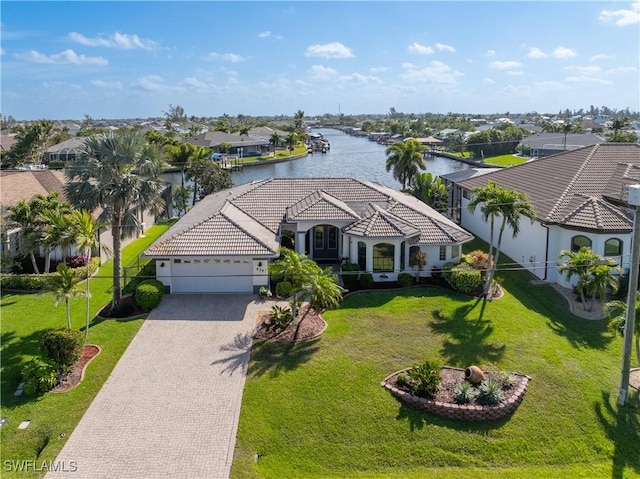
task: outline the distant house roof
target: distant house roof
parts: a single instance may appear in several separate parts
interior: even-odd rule
[[[520,141],[520,145],[525,144],[537,149],[554,149],[561,150],[564,148],[565,140],[563,133],[536,133],[536,134],[525,137]],[[605,139],[593,134],[567,134],[566,141],[567,149],[574,149],[582,147],[589,146],[605,142]]]
[[[17,143],[17,139],[16,139],[14,134],[6,134],[8,135],[2,134],[4,135],[0,135],[0,149],[7,151],[11,149],[13,145]]]
[[[74,137],[50,147],[45,152],[49,154],[68,153],[73,151],[78,152],[84,145],[88,137]]]
[[[262,138],[254,137],[250,135],[246,135],[232,134],[218,131],[208,132],[204,132],[186,140],[189,143],[199,146],[210,148],[218,147],[224,143],[228,143],[235,147],[254,146],[269,145],[269,141]]]
[[[456,171],[442,175],[440,175],[440,178],[449,182],[453,183],[457,183],[463,180],[477,176],[501,170],[503,168],[468,168],[468,169]]]
[[[273,134],[276,133],[283,138],[287,136],[288,132],[281,130],[272,128],[265,126],[260,127],[255,127],[250,129],[249,134],[250,136],[268,141]]]
[[[632,228],[632,217],[625,206],[627,201],[627,185],[640,183],[640,144],[627,144],[604,143],[558,154],[494,172],[457,182],[460,187],[470,190],[477,187],[484,187],[491,180],[501,186],[526,193],[536,208],[538,220],[545,223],[557,224],[571,228],[618,232],[629,232]]]
[[[277,256],[279,249],[278,237],[282,223],[327,221],[342,224],[344,233],[365,238],[390,238],[405,237],[409,240],[424,244],[457,244],[472,240],[472,235],[416,198],[375,183],[351,178],[274,178],[242,185],[207,196],[179,221],[145,252],[145,256],[158,257],[165,256],[228,255]]]
[[[0,204],[4,207],[15,205],[22,200],[28,200],[38,194],[45,196],[54,192],[59,192],[61,201],[66,201],[64,190],[66,180],[64,172],[56,170],[0,170]]]

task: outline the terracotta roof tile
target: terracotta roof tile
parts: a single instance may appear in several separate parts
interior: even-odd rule
[[[415,237],[420,235],[420,230],[407,221],[387,211],[376,205],[371,205],[371,213],[364,218],[355,222],[350,225],[343,228],[343,232],[356,236],[371,238]]]
[[[344,202],[336,198],[321,190],[317,190],[306,197],[286,209],[286,220],[290,222],[294,221],[315,220],[354,220],[360,217]]]

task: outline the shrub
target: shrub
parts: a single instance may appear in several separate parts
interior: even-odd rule
[[[493,405],[497,404],[501,402],[503,398],[501,385],[499,381],[490,378],[482,382],[479,388],[477,399],[477,403],[484,405]]]
[[[145,311],[149,311],[158,306],[162,299],[164,292],[164,285],[161,281],[153,279],[149,279],[144,281],[143,281],[136,287],[135,294],[135,300],[138,305],[142,307]]]
[[[50,279],[58,273],[44,273],[42,274],[2,274],[0,277],[0,288],[9,290],[32,291],[43,290],[47,289]],[[85,267],[73,268],[72,272],[75,277],[81,280],[85,279],[87,276]],[[100,263],[100,259],[96,257],[91,259],[90,270],[91,275],[99,268]]]
[[[482,270],[486,270],[488,266],[488,254],[481,250],[475,250],[467,254],[462,256],[462,260],[470,266],[475,269]]]
[[[276,284],[276,296],[281,298],[288,297],[291,293],[292,289],[292,285],[291,282],[287,281],[282,281]]]
[[[401,373],[397,375],[396,379],[396,383],[400,386],[406,387],[410,386],[410,382],[409,378],[406,373]]]
[[[44,361],[38,358],[35,358],[25,364],[22,370],[22,377],[24,384],[24,391],[27,395],[42,394],[52,389],[58,382],[58,378],[55,365],[48,361]]]
[[[406,373],[409,379],[410,385],[416,395],[423,397],[432,397],[436,394],[440,387],[441,378],[440,373],[440,366],[434,362],[426,361],[422,365],[415,366]]]
[[[366,289],[371,287],[374,281],[373,280],[373,275],[370,273],[361,273],[360,276],[359,280],[359,284],[361,288]]]
[[[40,339],[40,348],[43,355],[54,363],[58,368],[65,369],[76,363],[81,356],[83,343],[83,336],[80,331],[63,328],[49,330],[44,332]]]
[[[77,268],[81,267],[86,266],[87,257],[83,256],[70,256],[66,258],[66,263],[69,268]]]
[[[268,287],[264,286],[259,289],[259,295],[263,297],[271,297],[272,295],[271,291]]]
[[[272,326],[281,329],[283,329],[293,320],[292,311],[290,308],[274,305],[271,310],[269,316],[269,320]]]
[[[342,279],[344,284],[346,288],[351,288],[355,287],[358,283],[358,279],[360,268],[357,263],[346,263],[341,266],[342,272]]]
[[[457,404],[466,404],[470,403],[474,400],[478,393],[478,392],[469,381],[465,380],[461,380],[455,387],[453,392],[454,400]]]
[[[443,268],[444,272],[443,275],[448,284],[454,289],[466,294],[472,294],[476,292],[481,283],[481,275],[479,270],[474,269],[465,263],[462,263],[449,268]]]
[[[415,281],[415,279],[411,274],[402,272],[398,276],[398,283],[400,287],[409,287],[413,285]]]

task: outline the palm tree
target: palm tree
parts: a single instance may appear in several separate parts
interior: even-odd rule
[[[448,196],[449,188],[442,181],[440,177],[434,176],[429,172],[424,173],[416,173],[411,180],[409,191],[410,194],[440,212],[446,211],[448,203]]]
[[[620,334],[624,334],[627,317],[627,301],[616,300],[605,303],[605,311],[609,320],[608,326],[610,330],[614,331]],[[637,361],[640,365],[640,291],[637,291],[635,299],[635,325],[634,332],[636,355]]]
[[[41,244],[44,246],[46,255],[44,273],[50,272],[51,253],[60,247],[63,261],[67,258],[67,250],[73,243],[73,238],[69,237],[68,233],[71,227],[71,219],[70,217],[71,209],[67,203],[60,203],[56,201],[39,215],[39,220],[41,223]]]
[[[276,132],[274,131],[271,135],[269,139],[269,143],[273,145],[274,151],[275,153],[276,147],[280,145],[282,141],[282,137]]]
[[[507,224],[511,229],[513,238],[518,236],[520,229],[520,218],[524,216],[530,218],[533,223],[536,213],[526,194],[500,187],[493,182],[489,182],[486,187],[474,188],[472,198],[468,205],[469,211],[474,212],[477,206],[481,204],[482,217],[485,222],[490,218],[490,238],[488,258],[489,258],[488,272],[483,290],[483,296],[488,295],[498,263],[503,234]],[[495,220],[497,216],[501,216],[502,220],[500,225],[497,243],[495,247],[495,258],[492,258]]]
[[[16,204],[8,208],[10,214],[9,219],[18,224],[21,228],[22,241],[21,244],[22,253],[28,252],[30,257],[33,269],[36,274],[40,273],[36,260],[34,252],[38,245],[37,221],[39,213],[33,206],[32,202],[28,202],[25,200],[21,200]]]
[[[386,171],[393,171],[393,177],[402,184],[402,190],[406,189],[411,179],[418,171],[418,169],[425,169],[426,165],[422,153],[422,145],[417,141],[412,139],[405,142],[397,142],[387,148],[385,152],[387,156],[386,163]]]
[[[203,147],[197,147],[193,149],[193,150],[189,158],[188,163],[188,177],[193,180],[193,194],[192,205],[195,205],[197,199],[197,195],[199,178],[199,173],[200,169],[199,166],[201,162],[205,161],[208,156],[207,150]]]
[[[290,154],[291,154],[294,149],[296,144],[297,144],[298,139],[296,134],[292,132],[287,135],[285,139],[285,143]]]
[[[102,225],[96,223],[90,213],[86,210],[74,210],[72,217],[72,222],[71,235],[73,236],[76,246],[83,251],[83,255],[86,263],[86,288],[85,293],[86,297],[85,312],[85,343],[87,343],[89,326],[90,292],[90,285],[91,263],[92,251],[99,246],[98,231]]]
[[[622,273],[622,269],[616,265],[615,261],[609,259],[603,263],[601,259],[598,265],[594,266],[589,272],[584,282],[587,293],[591,295],[588,308],[591,311],[598,295],[602,300],[606,299],[607,288],[610,288],[615,295],[619,288],[619,282],[618,275]]]
[[[294,115],[294,127],[298,130],[302,130],[304,119],[304,111],[300,110],[298,110]]]
[[[562,126],[563,140],[563,150],[566,151],[566,148],[567,136],[572,130],[572,125],[569,121],[565,121]]]
[[[558,272],[567,276],[567,280],[571,280],[575,275],[578,279],[577,286],[584,309],[587,310],[587,303],[586,298],[587,288],[589,284],[589,273],[600,264],[600,256],[592,251],[589,246],[583,246],[577,252],[568,250],[564,250],[560,251],[558,258],[565,261],[558,265]]]
[[[112,309],[119,307],[122,298],[121,283],[122,262],[121,258],[122,240],[133,235],[139,230],[140,224],[136,213],[143,209],[157,214],[162,211],[163,203],[160,194],[165,185],[160,177],[162,164],[157,147],[149,145],[140,133],[125,130],[92,137],[86,141],[81,154],[84,159],[84,164],[67,172],[67,185],[65,189],[67,196],[76,208],[94,211],[99,208],[102,210],[98,219],[110,225],[113,237],[114,272]]]
[[[77,283],[79,282],[79,278],[75,276],[72,270],[64,263],[60,263],[57,267],[57,275],[53,276],[50,281],[50,285],[52,292],[54,295],[54,303],[56,307],[63,300],[65,301],[66,309],[67,327],[71,330],[70,298],[77,296],[83,296],[85,293],[77,288]]]
[[[166,150],[168,154],[170,163],[174,166],[181,168],[181,185],[184,189],[185,169],[188,165],[190,159],[195,149],[194,145],[185,142],[177,145],[168,145]]]

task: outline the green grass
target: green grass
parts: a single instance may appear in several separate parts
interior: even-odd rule
[[[69,436],[111,372],[115,365],[142,324],[142,319],[126,321],[91,319],[88,343],[100,345],[103,351],[89,364],[84,381],[77,388],[65,393],[48,393],[39,397],[17,397],[13,395],[21,379],[20,372],[23,364],[39,354],[38,339],[44,329],[66,326],[64,302],[55,308],[52,293],[33,294],[3,293],[1,299],[2,316],[1,335],[1,415],[10,419],[1,430],[1,453],[3,461],[39,460],[54,460]],[[113,265],[109,260],[91,280],[91,314],[94,315],[111,300]],[[146,237],[137,239],[123,249],[123,265],[133,265],[142,251],[167,230],[171,223],[164,223],[148,228]],[[71,307],[73,329],[84,330],[84,298],[72,298]],[[18,430],[17,426],[25,419],[31,420],[30,426],[24,430]],[[2,477],[24,477],[8,471],[3,469]]]
[[[486,157],[483,164],[491,166],[501,167],[505,167],[514,166],[525,163],[530,159],[527,157],[523,157],[515,156],[512,154],[505,154],[507,155],[502,155],[490,157]],[[448,154],[469,160],[476,161],[477,163],[481,163],[481,159],[477,158],[471,158],[469,153],[467,151],[463,154],[459,152],[447,152]]]
[[[340,309],[324,313],[329,327],[319,339],[299,344],[256,343],[253,348],[244,394],[232,478],[341,478],[345,477],[384,478],[426,477],[455,478],[468,475],[481,478],[640,477],[640,428],[638,396],[635,392],[630,405],[619,410],[616,404],[622,341],[606,331],[606,321],[588,321],[569,314],[565,299],[547,285],[532,286],[527,272],[503,272],[505,297],[487,304],[443,289],[424,288],[356,294],[345,299]],[[496,422],[469,423],[444,419],[410,408],[379,386],[386,374],[428,359],[456,367],[494,363],[502,369],[531,375],[527,395],[512,417]]]
[[[287,150],[283,151],[278,149],[273,156],[245,157],[242,160],[242,165],[248,165],[256,163],[267,163],[270,161],[279,160],[285,158],[293,157],[304,154],[307,150],[306,146],[298,144],[291,153]]]

